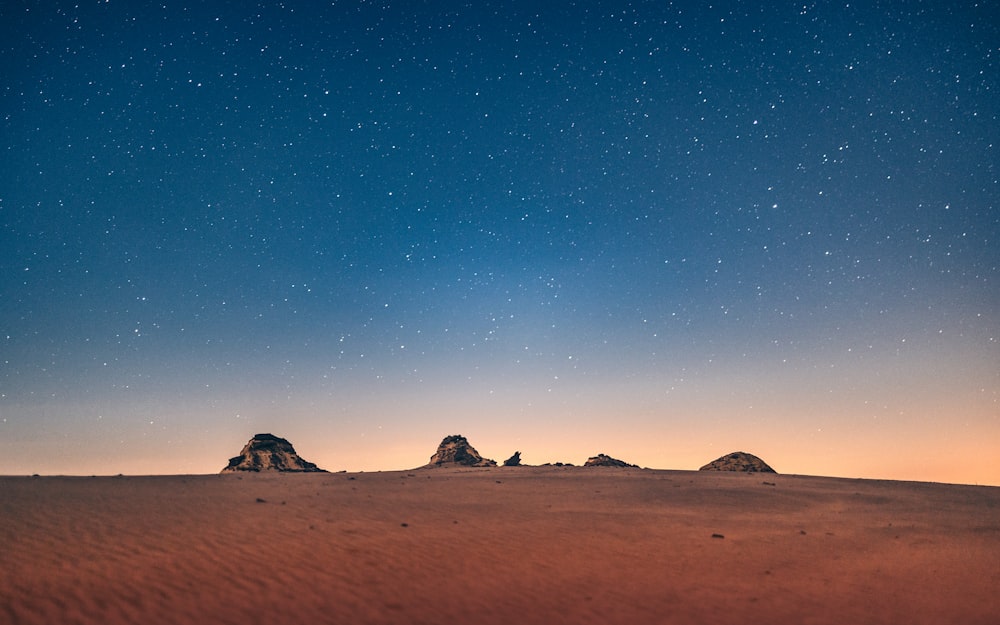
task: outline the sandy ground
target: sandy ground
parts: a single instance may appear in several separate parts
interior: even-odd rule
[[[1000,624],[1000,488],[793,476],[598,468],[437,469],[359,474],[267,474],[143,477],[0,477],[0,623],[274,624],[279,623],[630,623],[819,623]]]

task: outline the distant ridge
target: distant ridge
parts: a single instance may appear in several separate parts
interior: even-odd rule
[[[451,435],[444,438],[438,447],[436,452],[432,455],[426,467],[435,467],[453,465],[477,467],[494,467],[498,464],[492,459],[483,458],[463,435]]]
[[[637,466],[601,453],[596,456],[590,458],[585,462],[584,467],[590,467],[603,466],[608,467],[637,468]]]
[[[228,465],[220,472],[224,473],[245,471],[254,472],[266,471],[289,472],[326,472],[315,464],[304,460],[297,454],[289,441],[269,433],[261,433],[253,436],[238,456],[231,458]]]
[[[758,457],[747,452],[737,451],[721,457],[701,467],[699,471],[726,471],[756,473],[776,473],[776,471]]]

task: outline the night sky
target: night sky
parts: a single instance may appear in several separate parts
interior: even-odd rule
[[[651,468],[694,469],[732,450],[750,451],[784,473],[1000,484],[1000,30],[995,2],[782,3],[542,2],[134,2],[7,2],[0,6],[0,168],[0,474],[210,473],[220,470],[257,431],[288,437],[302,456],[329,470],[405,469],[425,463],[444,435],[463,433],[483,455],[501,460],[520,449],[525,463],[581,462],[600,452]]]

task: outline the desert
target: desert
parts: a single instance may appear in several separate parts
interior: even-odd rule
[[[449,466],[369,473],[228,472],[218,475],[0,478],[0,622],[13,624],[366,623],[719,623],[734,620],[767,623],[993,624],[1000,614],[1000,488],[737,472],[657,470],[606,466]]]
[[[666,0],[161,0],[0,0],[0,625],[782,625],[1000,625],[1000,1],[699,2]]]

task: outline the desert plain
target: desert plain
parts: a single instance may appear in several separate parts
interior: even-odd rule
[[[1000,624],[1000,488],[801,476],[592,467],[435,468],[373,473],[258,473],[188,476],[64,477],[0,477],[0,624],[214,624],[347,623],[410,624],[659,623],[936,624]]]

